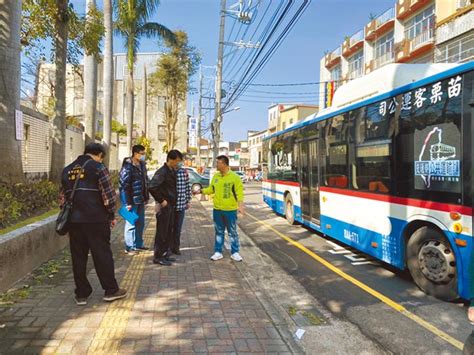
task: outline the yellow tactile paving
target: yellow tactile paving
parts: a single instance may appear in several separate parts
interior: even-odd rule
[[[102,353],[111,354],[118,354],[121,342],[125,332],[131,312],[135,303],[137,292],[144,272],[146,261],[150,256],[145,253],[141,253],[133,257],[133,258],[120,285],[121,288],[127,289],[128,293],[126,298],[113,302],[109,305],[102,321],[96,332],[87,352],[89,354],[98,354]],[[155,223],[148,223],[147,230],[144,234],[145,244],[152,245],[154,234]]]

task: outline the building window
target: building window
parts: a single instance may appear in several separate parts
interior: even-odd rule
[[[377,40],[375,46],[375,62],[377,68],[385,64],[392,62],[394,58],[394,33],[393,31]]]
[[[293,118],[290,118],[289,122],[290,126],[293,122]]]
[[[421,45],[432,40],[434,36],[435,24],[434,6],[431,6],[426,9],[415,16],[406,22],[405,27],[405,38],[410,40],[410,50],[414,50]]]
[[[282,125],[282,129],[283,131],[286,127],[286,122],[283,122]]]
[[[350,57],[348,62],[349,66],[349,79],[354,79],[362,76],[363,75],[363,71],[364,59],[363,50],[362,50]]]
[[[158,125],[158,140],[165,141],[166,139],[166,126],[164,125]]]
[[[342,75],[342,70],[340,65],[335,66],[330,72],[330,80],[334,82],[334,89],[337,89],[340,85],[340,83]]]
[[[436,51],[436,62],[446,63],[450,63],[465,62],[474,59],[474,31],[467,34],[452,41],[439,45]]]
[[[69,146],[70,146],[70,150],[73,150],[73,137],[70,137]]]

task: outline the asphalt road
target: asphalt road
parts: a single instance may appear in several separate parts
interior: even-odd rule
[[[385,264],[375,261],[371,257],[346,247],[342,244],[299,225],[293,226],[289,225],[284,218],[274,213],[262,200],[261,187],[260,183],[248,183],[245,188],[246,194],[245,200],[247,215],[239,220],[239,226],[262,250],[270,256],[333,314],[357,325],[364,334],[388,351],[399,354],[452,354],[461,353],[459,344],[471,341],[472,327],[466,317],[467,309],[463,302],[453,303],[444,302],[426,295],[418,289],[407,272],[401,272]],[[299,243],[345,273],[386,297],[389,301],[383,302],[368,291],[334,272],[299,248],[283,239],[283,235]],[[409,312],[398,311],[389,305],[390,301],[396,305],[400,305]],[[276,233],[272,227],[281,234]]]

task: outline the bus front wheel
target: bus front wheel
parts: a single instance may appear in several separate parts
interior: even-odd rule
[[[293,225],[296,224],[295,220],[294,211],[294,207],[292,199],[291,194],[288,193],[285,198],[285,216],[289,224]]]
[[[455,255],[448,241],[445,237],[442,232],[431,227],[425,226],[415,231],[408,241],[407,246],[407,266],[415,282],[421,290],[439,299],[450,301],[454,300],[458,298],[457,287],[457,276]]]

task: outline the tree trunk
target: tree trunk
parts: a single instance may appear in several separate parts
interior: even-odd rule
[[[68,0],[56,0],[56,4],[58,9],[58,15],[55,22],[55,36],[54,40],[55,54],[55,111],[52,130],[52,158],[50,179],[56,182],[60,182],[62,173],[65,163],[65,117],[66,69],[67,50],[68,28]]]
[[[106,165],[109,166],[110,158],[111,129],[113,101],[113,86],[114,82],[113,71],[113,31],[112,8],[112,0],[104,0],[104,24],[105,28],[104,51],[104,70],[103,85],[104,87],[103,92],[104,96],[103,131],[103,143],[107,153],[105,160]]]
[[[126,110],[127,116],[126,118],[127,122],[127,151],[131,154],[132,142],[133,125],[134,111],[134,93],[133,70],[133,65],[128,71],[126,88],[127,92],[126,100],[127,100]]]
[[[84,60],[84,108],[85,130],[85,144],[87,144],[95,142],[96,120],[97,98],[97,62],[94,55],[85,55]],[[96,0],[86,0],[86,15],[92,9],[96,7]],[[87,18],[88,22],[91,18]]]
[[[16,182],[24,180],[22,169],[21,148],[21,141],[15,139],[15,110],[20,110],[20,35],[21,13],[21,1],[15,0],[0,0],[0,26],[1,30],[0,41],[0,144],[0,165],[2,168],[0,175],[0,182]]]

